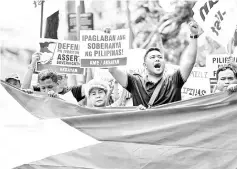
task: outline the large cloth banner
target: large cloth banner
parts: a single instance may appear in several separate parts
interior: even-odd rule
[[[32,115],[28,112],[0,85],[0,91],[1,95],[0,100],[0,110],[1,114],[0,123],[0,135],[1,139],[0,144],[0,160],[1,158],[0,164],[2,169],[11,169],[15,167],[48,157],[54,155],[61,153],[65,153],[69,151],[73,150],[87,146],[96,144],[100,142],[69,126],[63,122],[59,119],[55,119],[41,120],[36,117]]]
[[[235,16],[237,16],[236,7],[237,9],[237,4],[236,0],[228,0],[228,4],[226,0],[198,0],[193,8],[194,14],[194,18],[202,28],[206,34],[221,44],[225,47],[227,47],[228,42],[230,41],[234,34],[235,29],[237,24],[237,19],[236,21]]]
[[[97,30],[81,30],[80,33],[80,40],[81,42],[80,51],[82,59],[81,60],[81,67],[106,67],[123,66],[127,64],[127,57],[126,53],[129,48],[129,30],[127,29],[122,29],[118,30],[112,30],[110,34]]]
[[[74,41],[64,41],[66,40],[61,41],[52,39],[40,39],[39,45],[40,47],[40,51],[42,54],[40,58],[40,60],[37,64],[36,71],[40,71],[46,69],[51,69],[59,73],[68,74],[82,74],[84,70],[84,69],[80,68],[81,66],[80,48],[80,44],[78,42]]]
[[[208,70],[204,67],[194,67],[188,79],[182,88],[182,99],[188,99],[200,96],[204,96],[205,95],[210,94],[210,83],[209,79]]]
[[[102,142],[95,145],[73,150],[66,153],[50,156],[44,159],[23,164],[15,168],[20,169],[42,169],[59,168],[70,169],[81,168],[104,169],[115,168],[128,169],[132,168],[139,169],[155,169],[159,168],[166,169],[189,169],[193,168],[212,169],[236,169],[237,163],[237,93],[230,94],[222,93],[208,95],[184,101],[177,102],[145,110],[138,110],[133,107],[109,108],[93,109],[70,104],[57,99],[53,99],[43,96],[29,95],[4,83],[1,83],[8,93],[12,96],[28,111],[33,115],[42,119],[42,120],[59,118],[72,127]],[[47,147],[42,146],[42,150]],[[5,137],[11,137],[6,134]],[[43,107],[39,111],[39,107]]]

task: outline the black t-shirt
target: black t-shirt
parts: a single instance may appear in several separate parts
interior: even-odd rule
[[[38,86],[33,85],[33,91],[41,92],[40,91],[40,87]]]
[[[78,102],[85,98],[85,96],[82,96],[82,85],[78,86],[75,86],[71,88],[71,91],[74,97],[76,98],[77,102]]]
[[[154,84],[154,83],[147,81],[141,76],[138,74],[128,74],[128,83],[126,89],[132,94],[133,102],[133,106],[137,106],[141,104],[146,107],[148,107],[148,104],[151,97],[157,85],[160,81]],[[159,92],[152,106],[156,106],[173,102],[181,100],[181,89],[184,83],[183,79],[181,75],[180,70],[177,70],[174,74],[164,77],[163,83]]]

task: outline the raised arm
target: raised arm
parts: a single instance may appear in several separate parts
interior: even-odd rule
[[[180,62],[180,71],[183,79],[185,82],[188,78],[192,70],[196,60],[197,52],[197,45],[198,29],[199,31],[198,26],[196,22],[193,21],[189,23],[190,31],[190,38],[189,45],[183,55]]]
[[[31,85],[32,77],[34,70],[36,66],[36,63],[40,58],[41,53],[39,52],[37,52],[32,55],[32,60],[30,65],[28,65],[28,68],[26,74],[25,72],[24,78],[22,84],[22,89],[30,89]]]
[[[126,72],[117,67],[112,67],[114,68],[109,68],[109,71],[111,74],[122,87],[127,87],[128,76]]]
[[[122,87],[127,87],[127,78],[128,80],[127,74],[126,72],[117,67],[112,67],[114,68],[109,68],[109,71],[111,74]],[[111,34],[111,30],[110,28],[106,28],[105,27],[104,32],[109,34],[110,32]]]

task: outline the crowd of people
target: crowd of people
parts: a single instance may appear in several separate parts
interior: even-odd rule
[[[59,74],[49,69],[39,72],[38,77],[38,86],[31,86],[32,77],[37,63],[42,55],[39,51],[33,54],[31,63],[28,67],[27,71],[21,84],[18,74],[13,74],[5,78],[5,81],[11,85],[16,87],[29,94],[36,92],[46,93],[48,96],[60,99],[83,106],[99,108],[97,107],[112,107],[125,106],[126,100],[132,98],[132,106],[136,106],[142,110],[150,107],[175,102],[181,100],[181,91],[182,87],[187,80],[194,66],[196,60],[199,31],[199,28],[196,22],[192,21],[189,25],[190,31],[190,40],[188,48],[180,64],[180,68],[170,75],[164,74],[165,64],[164,54],[161,48],[149,48],[145,54],[144,59],[145,76],[141,76],[140,74],[132,74],[124,71],[117,67],[109,68],[109,71],[115,80],[116,85],[120,85],[125,89],[121,92],[120,97],[111,97],[115,89],[113,85],[109,85],[106,81],[91,78],[87,83],[76,86],[68,86],[68,79],[66,74]],[[230,58],[228,66],[221,67],[217,71],[217,84],[214,90],[214,93],[226,91],[233,92],[237,91],[237,65]],[[110,33],[109,28],[104,32]],[[126,97],[128,92],[131,97]]]

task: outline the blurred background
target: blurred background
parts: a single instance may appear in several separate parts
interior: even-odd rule
[[[100,29],[102,30],[106,27],[110,27],[113,29],[129,28],[131,35],[130,48],[148,48],[154,46],[160,46],[162,40],[164,48],[165,57],[168,62],[178,66],[180,59],[188,44],[189,32],[188,23],[193,17],[192,8],[196,0],[137,0],[87,0],[85,1],[45,0],[43,11],[43,31],[47,26],[46,18],[60,10],[59,18],[59,22],[54,24],[59,25],[57,32],[59,32],[56,38],[71,39],[65,36],[67,33],[67,22],[62,14],[67,12],[69,3],[75,4],[75,8],[79,3],[81,12],[87,13],[89,12],[93,13],[94,19],[94,29]],[[41,10],[42,0],[26,0],[22,1],[14,0],[0,1],[0,9],[1,15],[0,20],[1,70],[0,74],[2,80],[7,75],[11,73],[18,73],[22,79],[27,67],[31,60],[31,56],[38,48],[37,43],[40,36],[40,32]],[[225,53],[225,48],[204,34],[199,39],[199,45],[197,61],[195,66],[205,67],[205,59],[208,54],[221,53]],[[77,12],[76,8],[70,11]],[[162,34],[158,35],[158,30]]]

